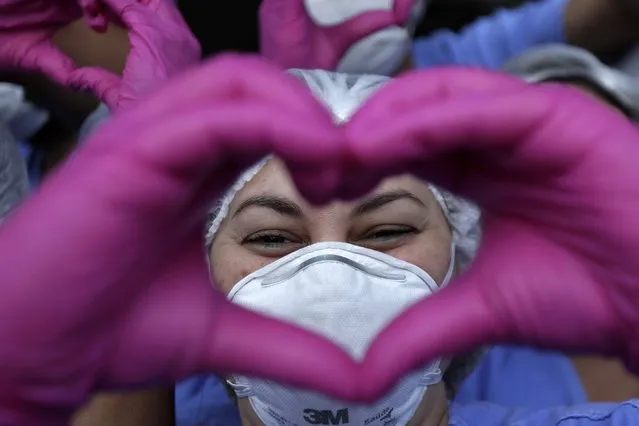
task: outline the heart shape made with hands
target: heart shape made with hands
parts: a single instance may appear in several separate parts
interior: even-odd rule
[[[0,377],[7,384],[0,397],[18,399],[22,405],[77,407],[90,392],[102,389],[129,388],[173,380],[204,371],[245,373],[315,389],[344,400],[369,401],[382,395],[401,375],[438,356],[450,355],[488,342],[518,342],[570,350],[594,350],[637,360],[636,339],[630,339],[637,323],[639,229],[637,216],[639,181],[634,156],[639,154],[638,131],[617,114],[568,89],[531,87],[507,76],[477,70],[443,69],[410,74],[392,81],[360,109],[347,125],[336,128],[327,112],[295,78],[254,58],[229,56],[211,61],[177,79],[135,109],[115,117],[0,228],[0,311],[7,321],[0,321]],[[242,170],[269,152],[284,158],[301,192],[312,202],[359,195],[388,175],[408,171],[478,202],[486,210],[484,241],[473,267],[447,288],[409,309],[381,333],[360,365],[326,339],[234,306],[210,286],[202,245],[204,222],[211,204]]]

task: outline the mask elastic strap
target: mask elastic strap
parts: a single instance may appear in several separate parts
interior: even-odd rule
[[[227,378],[226,382],[233,390],[238,398],[242,398],[251,396],[252,395],[252,391],[251,391],[249,386],[238,382],[236,378],[235,381],[228,379]]]
[[[450,281],[455,271],[455,246],[454,241],[451,245],[450,252],[450,258],[449,267],[441,285],[438,287],[442,288],[446,286]]]
[[[442,380],[443,374],[440,368],[440,360],[437,360],[431,365],[426,373],[421,377],[420,382],[420,386],[430,386],[438,383]]]

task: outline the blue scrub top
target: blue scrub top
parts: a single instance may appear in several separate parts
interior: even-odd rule
[[[551,408],[543,410],[506,408],[488,403],[478,403],[466,405],[451,405],[449,426],[634,426],[639,424],[639,400],[633,400],[618,404],[589,404],[580,406]]]
[[[587,404],[568,407],[564,406],[543,409],[507,407],[491,403],[476,402],[467,404],[451,403],[449,426],[623,426],[639,425],[639,401],[635,400],[619,404]],[[192,378],[179,384],[176,389],[176,425],[181,426],[240,426],[241,424],[237,408],[228,396],[220,380],[210,374]]]
[[[491,16],[478,19],[457,33],[447,30],[439,30],[426,37],[416,39],[413,46],[413,62],[416,68],[457,65],[499,69],[510,60],[533,47],[545,44],[565,43],[564,16],[568,0],[539,0],[530,2],[514,9],[504,9]]]
[[[527,426],[548,425],[574,426],[639,424],[639,415],[636,402],[621,404],[587,404],[587,399],[577,374],[569,359],[560,353],[513,346],[497,346],[489,351],[461,387],[455,400],[451,405],[450,425],[460,426],[507,425]],[[212,375],[202,375],[181,382],[176,388],[175,400],[176,406],[176,421],[178,426],[226,426],[241,425],[236,406],[229,397],[221,380]]]
[[[464,382],[458,391],[455,402],[463,404],[478,402],[488,402],[509,407],[523,407],[539,409],[557,406],[582,405],[588,402],[587,396],[579,378],[578,374],[569,358],[560,353],[524,347],[510,346],[496,346],[490,350]]]
[[[239,414],[236,405],[230,398],[221,380],[212,375],[201,375],[186,380],[178,384],[175,389],[175,404],[176,426],[230,426],[241,425]]]

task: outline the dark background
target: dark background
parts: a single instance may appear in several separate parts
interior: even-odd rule
[[[257,13],[260,0],[227,0],[226,2],[206,0],[178,0],[178,5],[190,27],[201,43],[204,54],[208,56],[221,51],[233,50],[237,51],[254,52],[258,50]],[[522,3],[522,0],[432,0],[424,20],[417,31],[417,35],[425,35],[436,29],[446,28],[457,30],[479,17],[489,14],[499,7],[512,7]]]

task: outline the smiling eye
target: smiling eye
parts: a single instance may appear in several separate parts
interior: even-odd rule
[[[264,234],[248,237],[244,242],[248,244],[258,244],[266,246],[280,246],[290,241],[286,236],[282,234],[270,233],[264,233]]]
[[[405,243],[411,237],[419,233],[417,229],[413,227],[405,225],[385,225],[381,226],[377,226],[370,229],[354,242],[361,246],[380,251],[386,251],[391,250]]]
[[[392,239],[416,233],[418,231],[414,228],[409,226],[387,226],[385,227],[381,227],[375,228],[367,233],[363,239],[369,240],[380,239]]]
[[[261,255],[271,257],[277,257],[282,256],[298,249],[303,245],[303,241],[290,233],[278,231],[264,231],[256,233],[250,235],[243,240],[242,244],[246,246],[251,250]]]

